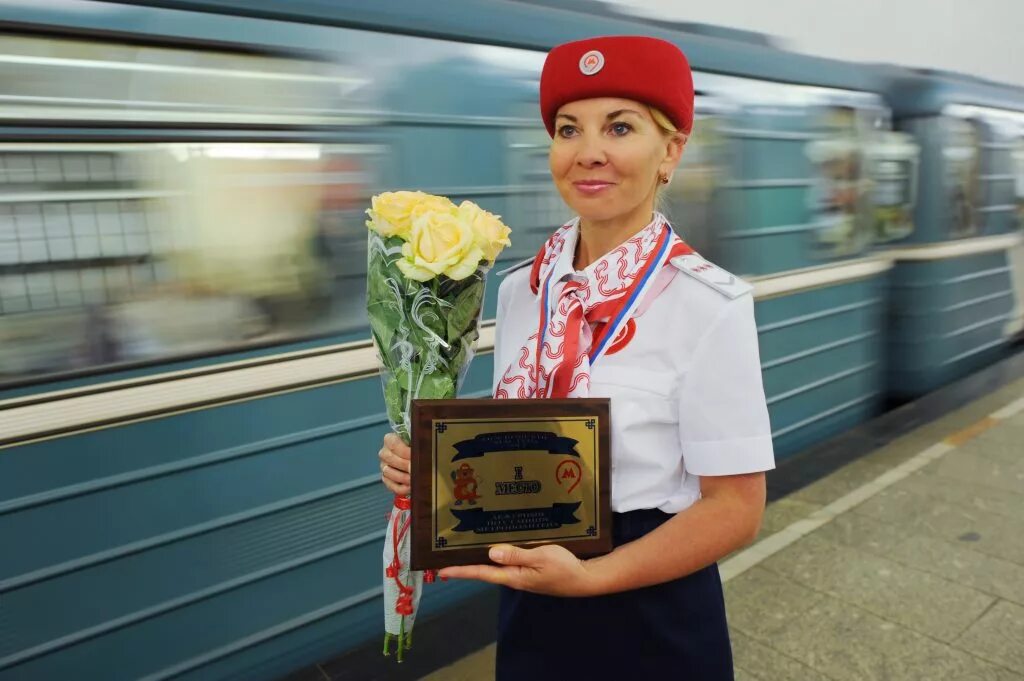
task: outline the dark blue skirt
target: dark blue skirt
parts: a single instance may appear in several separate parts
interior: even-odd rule
[[[722,587],[716,563],[695,573],[673,581],[626,592],[587,598],[567,598],[539,595],[502,587],[499,613],[496,675],[497,681],[603,678],[646,679],[669,678],[691,681],[725,681],[733,679],[733,667]],[[643,510],[613,515],[613,535],[615,546],[640,538],[673,516],[657,510]]]

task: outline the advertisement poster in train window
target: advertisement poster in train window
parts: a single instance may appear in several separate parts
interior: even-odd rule
[[[943,145],[944,174],[949,220],[949,235],[954,238],[972,236],[978,233],[980,225],[979,209],[982,198],[981,191],[982,135],[978,124],[974,121],[951,117],[945,120],[945,137]]]
[[[884,243],[906,238],[914,231],[913,212],[916,202],[919,165],[919,148],[911,134],[891,131],[880,131],[872,135],[869,150],[869,168],[871,183],[871,201],[874,215],[872,236],[875,243]]]
[[[817,257],[825,258],[848,256],[862,252],[870,243],[871,212],[870,207],[870,184],[865,171],[865,154],[866,136],[861,128],[857,110],[851,107],[832,106],[822,108],[818,122],[818,136],[807,145],[806,153],[812,163],[814,178],[810,191],[812,250]]]
[[[0,145],[0,383],[95,367],[232,351],[265,343],[291,341],[349,331],[360,335],[365,327],[365,233],[363,209],[375,184],[380,147],[367,143],[110,143],[25,143]]]

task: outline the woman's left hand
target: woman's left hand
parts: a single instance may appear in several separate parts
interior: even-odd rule
[[[592,596],[600,593],[597,577],[586,563],[561,546],[550,544],[531,549],[502,544],[493,546],[489,552],[489,558],[499,565],[477,565],[448,567],[441,570],[440,576],[447,578],[476,579],[534,593],[557,596]]]

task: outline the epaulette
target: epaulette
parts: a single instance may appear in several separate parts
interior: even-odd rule
[[[683,272],[710,287],[729,298],[734,299],[753,290],[753,285],[709,262],[699,255],[694,253],[675,257],[670,260],[671,264]]]
[[[524,267],[532,265],[534,261],[534,257],[533,256],[495,273],[498,276],[504,276],[520,269]]]

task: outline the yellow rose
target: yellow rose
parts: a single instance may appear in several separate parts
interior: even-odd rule
[[[370,218],[366,223],[367,227],[385,237],[398,236],[404,239],[408,238],[415,215],[420,214],[425,210],[444,210],[455,211],[455,206],[448,199],[432,195],[419,191],[399,191],[395,192],[384,192],[371,198],[371,208],[365,211]]]
[[[454,211],[444,210],[431,212],[423,211],[413,219],[409,237],[402,249],[403,258],[395,263],[405,276],[416,281],[426,281],[442,274],[456,280],[464,279],[475,272],[484,255],[480,248],[476,245],[473,231],[469,225],[458,218]]]
[[[499,220],[500,216],[493,215],[471,202],[463,201],[458,208],[459,218],[471,227],[476,245],[483,253],[486,260],[493,262],[504,248],[511,243],[509,237],[510,229]]]
[[[419,217],[432,213],[442,213],[455,214],[458,209],[450,200],[445,197],[424,194],[424,198],[414,205],[410,213],[410,225]]]

